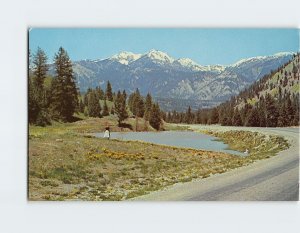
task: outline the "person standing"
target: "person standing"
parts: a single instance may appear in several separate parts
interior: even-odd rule
[[[104,138],[110,139],[110,131],[109,127],[106,127],[106,129],[104,133]]]

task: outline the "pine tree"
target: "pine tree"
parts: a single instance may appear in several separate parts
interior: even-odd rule
[[[241,116],[238,109],[235,109],[233,117],[232,124],[236,126],[241,126],[243,125],[242,121]]]
[[[101,117],[101,107],[95,91],[94,91],[90,93],[89,92],[88,109],[88,115],[91,117]]]
[[[85,106],[82,100],[82,98],[80,98],[79,103],[79,112],[84,113],[84,108]]]
[[[232,121],[234,113],[234,109],[230,106],[226,107],[222,105],[221,109],[220,107],[219,116],[219,120],[222,126],[223,125],[232,125]]]
[[[34,124],[36,123],[37,116],[40,110],[40,108],[38,102],[37,96],[35,93],[35,91],[32,79],[33,78],[29,77],[28,84],[28,119],[29,123]]]
[[[127,94],[125,90],[123,90],[122,95],[123,95],[123,99],[125,102],[126,104],[127,100]]]
[[[153,104],[151,109],[150,118],[149,122],[150,124],[154,129],[158,130],[160,129],[161,121],[159,105],[157,104]]]
[[[248,118],[250,114],[252,111],[252,105],[251,105],[247,103],[246,103],[242,109],[241,110],[241,116],[243,124],[244,125],[248,124],[247,123]]]
[[[115,101],[115,114],[116,112],[118,119],[118,123],[120,127],[122,122],[122,121],[129,117],[126,109],[126,102],[123,95],[122,95],[120,91],[118,91]]]
[[[44,80],[45,80],[48,69],[47,61],[47,57],[45,53],[42,49],[38,47],[36,54],[34,55],[33,62],[33,67],[34,81],[34,85],[37,90],[38,97],[42,103],[42,97],[44,89]]]
[[[297,65],[296,67],[295,63],[293,63],[293,67],[292,70],[294,77],[295,78],[297,74],[298,70]]]
[[[72,64],[70,59],[66,51],[60,46],[58,53],[56,54],[54,59],[55,65],[56,76],[53,82],[52,88],[52,92],[51,107],[54,118],[64,121],[73,121],[73,115],[78,105],[78,93],[75,82],[75,78],[73,73]]]
[[[286,110],[286,106],[284,102],[280,107],[279,111],[279,115],[277,125],[279,127],[283,127],[288,125],[287,116]]]
[[[145,111],[145,107],[144,103],[143,98],[140,94],[138,87],[135,92],[130,97],[129,106],[130,104],[130,109],[135,116],[138,117],[143,117]]]
[[[110,114],[113,115],[115,114],[115,109],[113,105],[111,108],[111,110]]]
[[[219,123],[219,114],[217,108],[213,108],[213,109],[210,115],[210,124],[215,124]]]
[[[46,92],[44,88],[44,82],[48,70],[47,59],[46,55],[42,49],[38,48],[36,53],[33,58],[33,80],[29,84],[29,88],[31,89],[29,93],[29,107],[29,115],[30,121],[40,126],[44,126],[50,124],[50,118],[47,109],[47,105]]]
[[[109,114],[109,110],[105,99],[104,102],[104,103],[102,115],[104,116],[108,116]]]
[[[288,96],[287,96],[285,101],[286,103],[286,117],[285,115],[287,122],[287,126],[289,126],[293,125],[293,123],[295,115],[295,109],[293,108],[291,98]]]
[[[172,116],[171,112],[168,112],[167,115],[166,122],[170,122],[171,124],[172,120]],[[150,110],[149,113],[150,115]],[[145,116],[145,115],[144,114],[144,116]]]
[[[104,98],[104,93],[102,89],[98,86],[97,86],[95,90],[96,92],[97,97],[99,100],[103,100]]]
[[[134,92],[130,94],[128,98],[128,103],[129,109],[133,114],[134,115],[135,115],[134,110],[133,101],[135,97],[135,92]]]
[[[88,96],[91,90],[92,89],[88,89],[85,95],[84,94],[83,103],[85,106],[88,106]]]
[[[259,127],[260,125],[259,113],[256,107],[255,107],[251,109],[250,113],[247,118],[246,121],[246,126]]]
[[[110,101],[114,101],[113,100],[112,88],[110,83],[108,80],[105,94],[106,99]]]
[[[149,121],[150,117],[150,115],[152,104],[152,98],[149,92],[146,97],[145,106],[145,110],[144,117],[146,121]]]
[[[191,124],[193,120],[193,116],[190,105],[187,110],[185,116],[186,114],[185,119],[185,121],[187,124]]]
[[[266,104],[266,126],[269,127],[276,127],[277,125],[278,117],[279,115],[277,107],[274,99],[270,94],[266,94],[265,101],[266,101],[265,106]]]

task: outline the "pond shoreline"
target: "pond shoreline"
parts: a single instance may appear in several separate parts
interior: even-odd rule
[[[170,131],[150,132],[111,132],[111,139],[114,139],[122,141],[134,141],[150,143],[159,145],[164,146],[169,146],[177,148],[181,148],[201,150],[206,151],[227,153],[240,156],[246,156],[249,154],[242,153],[239,151],[230,149],[228,144],[224,143],[221,139],[213,135],[207,134],[201,132],[187,131],[178,130],[174,131]],[[92,135],[98,138],[103,137],[103,132],[99,133],[95,133]]]

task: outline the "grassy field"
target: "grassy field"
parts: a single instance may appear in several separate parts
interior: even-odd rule
[[[113,116],[100,119],[90,118],[77,122],[65,124],[57,123],[51,126],[45,127],[29,126],[29,200],[124,200],[150,192],[178,182],[186,182],[196,178],[205,178],[216,173],[222,173],[234,168],[246,165],[258,159],[268,158],[277,152],[288,147],[286,141],[279,137],[269,137],[255,133],[235,131],[221,133],[211,132],[206,132],[217,136],[229,144],[231,148],[243,151],[246,147],[250,149],[250,155],[246,157],[240,157],[223,153],[213,152],[156,145],[134,141],[128,142],[98,138],[92,137],[89,133],[102,131],[108,125],[115,131],[128,130],[134,127],[135,119],[129,119],[126,123],[129,128],[123,129],[116,127],[116,120]],[[140,119],[140,123],[145,123]]]

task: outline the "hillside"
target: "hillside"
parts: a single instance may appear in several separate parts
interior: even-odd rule
[[[226,102],[212,109],[200,110],[196,113],[192,113],[189,109],[186,113],[169,113],[167,120],[169,122],[182,122],[191,123],[214,124],[219,123],[223,125],[250,126],[273,127],[290,126],[299,125],[299,53],[288,62],[266,75],[238,94]]]
[[[242,100],[246,101],[249,104],[254,105],[259,102],[260,99],[268,94],[277,99],[281,99],[283,95],[294,95],[299,94],[299,53],[293,60],[287,63],[280,67],[276,71],[271,73],[271,74],[266,76],[252,85],[247,89],[238,95],[238,100],[240,103],[240,107],[244,105]]]
[[[97,86],[104,88],[107,81],[110,81],[115,90],[121,90],[125,89],[127,93],[131,93],[138,87],[142,95],[146,95],[149,91],[154,98],[159,101],[163,99],[162,105],[164,110],[170,110],[175,108],[182,111],[184,106],[179,108],[177,103],[183,100],[188,100],[194,108],[215,106],[227,100],[232,96],[237,94],[257,80],[261,78],[272,70],[276,70],[280,66],[284,64],[292,58],[292,53],[281,53],[270,56],[262,56],[244,59],[232,65],[211,65],[203,66],[188,58],[182,58],[176,59],[163,52],[155,50],[152,50],[144,54],[136,54],[129,52],[123,52],[115,55],[109,58],[97,60],[82,60],[73,62],[73,69],[79,89],[84,92],[89,88],[94,88]],[[53,65],[50,65],[50,75],[54,73]],[[205,101],[205,104],[198,104],[199,101]],[[170,98],[170,102],[165,100]]]

